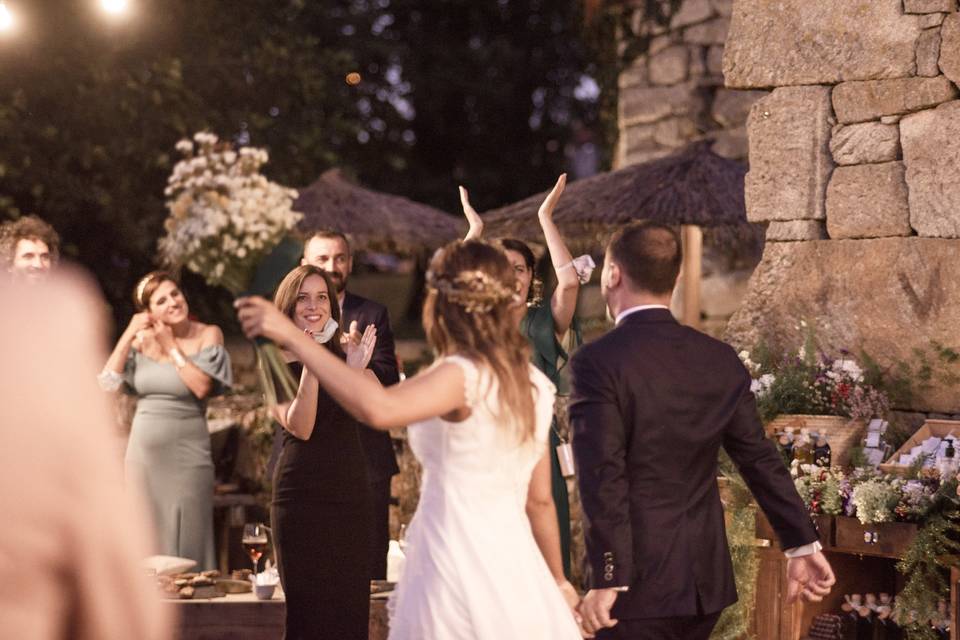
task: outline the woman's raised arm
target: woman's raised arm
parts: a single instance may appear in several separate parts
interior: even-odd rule
[[[295,355],[334,399],[360,422],[381,430],[399,427],[430,418],[445,415],[465,407],[464,375],[460,366],[450,363],[440,364],[397,385],[385,387],[348,365],[302,332],[271,303],[261,297],[243,297],[235,302],[242,328],[248,338],[262,336],[272,340]]]

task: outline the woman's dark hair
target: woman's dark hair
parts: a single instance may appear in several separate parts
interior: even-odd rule
[[[529,271],[533,272],[535,268],[536,260],[534,253],[525,242],[512,238],[504,238],[499,241],[504,249],[513,251],[521,254]]]
[[[342,326],[340,306],[336,298],[336,288],[327,272],[311,264],[298,266],[287,274],[278,286],[274,298],[274,304],[279,310],[292,319],[296,306],[297,297],[304,281],[310,276],[315,275],[322,277],[326,284],[330,303],[331,317],[339,325],[334,335],[325,345],[331,351],[341,356],[345,355],[341,346]]]
[[[544,295],[544,283],[548,281],[549,276],[545,276],[543,272],[543,268],[538,269],[538,264],[535,255],[529,246],[524,242],[520,240],[512,238],[505,238],[498,241],[503,249],[513,251],[521,255],[527,268],[531,274],[531,283],[528,291],[527,302],[531,305],[535,306],[539,305]],[[543,261],[539,264],[542,268]]]

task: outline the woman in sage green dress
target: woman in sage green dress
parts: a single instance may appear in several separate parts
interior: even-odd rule
[[[538,215],[549,255],[552,259],[557,281],[557,285],[549,300],[541,300],[542,283],[535,279],[535,255],[527,244],[516,239],[502,239],[500,242],[517,276],[520,300],[526,300],[526,305],[518,307],[517,319],[521,332],[532,345],[532,363],[549,378],[562,396],[565,392],[560,373],[569,358],[563,346],[564,338],[573,330],[573,345],[580,339],[574,321],[581,276],[589,277],[574,260],[553,220],[553,212],[565,186],[567,174],[563,174],[539,208]],[[553,497],[557,513],[565,575],[570,576],[571,540],[569,501],[566,481],[562,472],[556,448],[565,442],[560,435],[555,415],[550,434]],[[464,240],[479,239],[483,230],[483,221],[470,204],[466,190],[460,186],[461,202],[470,227]]]
[[[134,301],[137,311],[117,343],[99,379],[105,390],[123,389],[138,398],[125,458],[127,481],[137,482],[147,497],[153,515],[158,553],[195,560],[201,570],[215,567],[212,503],[214,486],[214,469],[205,414],[207,398],[223,392],[232,382],[230,363],[220,328],[191,320],[187,302],[175,280],[165,272],[152,272],[140,280],[134,292]]]

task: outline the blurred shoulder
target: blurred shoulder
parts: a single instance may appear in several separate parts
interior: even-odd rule
[[[224,343],[224,336],[222,331],[219,326],[211,324],[198,323],[197,323],[198,332],[201,342],[204,346],[221,345]]]

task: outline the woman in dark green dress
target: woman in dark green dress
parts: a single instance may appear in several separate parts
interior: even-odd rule
[[[229,357],[223,345],[223,336],[219,327],[190,320],[188,303],[175,280],[166,273],[157,271],[142,278],[133,292],[137,312],[117,343],[99,379],[105,390],[123,389],[138,398],[125,458],[127,479],[139,484],[146,495],[153,515],[158,553],[196,560],[200,569],[213,569],[215,565],[213,523],[214,468],[206,419],[206,402],[209,397],[221,393],[231,385],[232,377]]]
[[[520,287],[519,294],[521,300],[526,300],[526,306],[518,308],[518,321],[521,332],[529,341],[533,349],[532,363],[551,379],[561,396],[565,393],[560,374],[569,357],[562,343],[572,329],[575,334],[574,321],[578,295],[582,275],[590,276],[574,260],[553,220],[553,212],[565,186],[566,174],[562,174],[540,207],[538,216],[557,279],[557,285],[548,300],[541,299],[542,283],[535,279],[535,255],[527,244],[516,239],[502,239],[501,244],[516,273]],[[557,513],[565,575],[570,576],[571,540],[568,491],[557,453],[557,447],[563,444],[555,416],[550,436],[553,447],[551,456],[553,497]],[[482,235],[483,221],[470,204],[466,190],[460,187],[461,200],[470,228],[465,240],[477,239]]]

